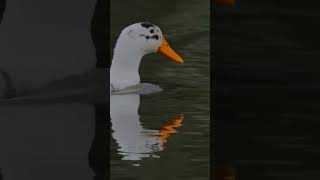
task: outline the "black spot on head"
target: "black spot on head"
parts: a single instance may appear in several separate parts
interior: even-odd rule
[[[157,35],[153,35],[151,38],[158,40],[159,38],[159,36]]]
[[[144,37],[148,40],[150,37],[151,36],[143,35],[145,34],[141,34],[138,36]],[[151,37],[151,38],[152,38],[153,37]],[[0,178],[0,180],[1,180],[1,179]]]
[[[142,24],[141,22],[141,26],[145,28],[148,28],[156,26],[155,25],[151,23],[147,22],[143,22]]]
[[[153,28],[152,30],[151,28],[150,33],[153,34],[154,32]]]

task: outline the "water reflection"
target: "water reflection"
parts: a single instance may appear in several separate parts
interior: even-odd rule
[[[42,180],[71,179],[84,180],[93,179],[94,175],[89,165],[89,152],[92,147],[92,142],[94,138],[94,130],[95,122],[97,117],[96,110],[94,105],[73,103],[65,104],[31,105],[23,106],[0,106],[0,142],[1,146],[0,151],[0,167],[3,180],[17,180],[21,179],[30,180]]]
[[[112,126],[111,126],[113,131],[112,136],[116,141],[119,147],[118,150],[118,154],[122,155],[122,160],[141,160],[147,157],[156,158],[160,157],[155,153],[164,150],[165,145],[168,141],[168,139],[172,134],[178,132],[175,130],[183,125],[184,115],[179,115],[168,122],[158,129],[147,129],[143,127],[140,121],[139,109],[140,103],[140,95],[136,94],[126,94],[124,95],[112,95],[110,98],[110,111]]]

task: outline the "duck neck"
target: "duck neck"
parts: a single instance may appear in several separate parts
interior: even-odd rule
[[[114,53],[111,67],[110,72],[110,82],[114,89],[122,89],[130,86],[135,85],[140,83],[139,68],[141,60],[143,56],[143,52],[139,49],[135,48],[134,44],[130,44],[130,42],[122,42],[118,40],[118,41],[114,50]]]

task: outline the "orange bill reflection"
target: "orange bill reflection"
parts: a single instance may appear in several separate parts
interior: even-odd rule
[[[175,118],[171,120],[161,128],[160,133],[160,137],[163,144],[166,144],[170,135],[177,132],[176,129],[177,128],[181,127],[183,123],[184,119],[184,115],[182,114],[180,115]]]

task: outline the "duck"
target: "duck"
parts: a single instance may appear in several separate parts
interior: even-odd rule
[[[140,78],[139,69],[141,61],[144,56],[148,54],[155,53],[159,53],[163,55],[168,59],[173,61],[179,64],[183,64],[184,62],[183,58],[172,49],[165,38],[160,28],[156,25],[149,22],[139,22],[128,26],[122,30],[119,36],[114,49],[113,57],[110,69],[110,93],[120,91],[140,84]]]

